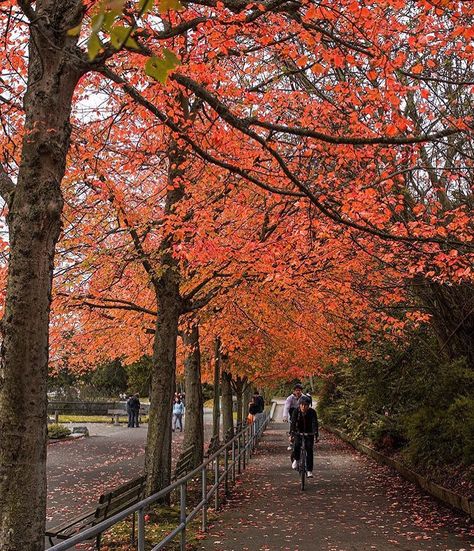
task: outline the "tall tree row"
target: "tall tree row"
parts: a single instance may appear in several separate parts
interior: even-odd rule
[[[79,337],[95,324],[97,342],[113,344],[126,326],[124,312],[135,329],[128,338],[131,356],[153,349],[152,411],[146,461],[149,492],[168,483],[170,462],[169,408],[172,397],[180,316],[199,309],[203,331],[217,307],[219,320],[210,335],[221,335],[230,359],[244,363],[257,377],[263,366],[276,373],[290,365],[304,372],[309,362],[339,354],[345,338],[354,346],[384,333],[400,339],[406,326],[430,320],[447,354],[466,356],[472,366],[472,118],[473,5],[469,2],[405,2],[398,0],[319,2],[189,2],[168,12],[161,4],[141,6],[39,0],[14,2],[9,0],[0,7],[0,28],[4,43],[0,73],[2,112],[0,187],[8,233],[3,246],[8,255],[0,365],[0,550],[42,550],[45,512],[46,384],[49,356],[49,327],[53,274],[57,276],[55,315],[52,328],[53,362],[64,348],[87,349],[87,340]],[[55,248],[63,228],[63,240],[54,266]],[[308,343],[309,356],[296,341]],[[289,342],[294,356],[280,343]],[[239,328],[228,321],[245,320]],[[190,108],[199,114],[190,120]]]

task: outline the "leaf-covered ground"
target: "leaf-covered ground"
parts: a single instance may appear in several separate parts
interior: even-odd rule
[[[440,504],[394,472],[361,455],[332,435],[324,433],[317,447],[314,474],[305,492],[300,492],[297,474],[290,467],[283,425],[274,425],[265,435],[258,453],[252,461],[249,468],[236,486],[231,498],[206,539],[202,541],[199,549],[210,551],[271,551],[275,550],[302,551],[402,550],[407,551],[466,551],[474,548],[474,533],[467,517],[456,513]]]
[[[90,424],[89,428],[91,436],[80,440],[60,442],[48,447],[47,473],[48,481],[47,527],[56,525],[94,507],[101,494],[141,474],[143,468],[147,428],[146,424],[134,429],[128,429],[126,425],[118,426],[99,424]],[[178,459],[184,435],[179,432],[173,434],[173,463]],[[210,416],[205,416],[207,441],[209,437]]]

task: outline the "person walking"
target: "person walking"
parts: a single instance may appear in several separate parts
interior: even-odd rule
[[[260,406],[257,400],[255,394],[251,399],[250,404],[249,402],[248,416],[247,418],[248,424],[252,424],[255,420],[255,416],[259,413],[260,409]]]
[[[255,390],[253,395],[254,399],[258,406],[258,413],[262,413],[264,412],[265,404],[264,399],[260,394],[258,390]]]
[[[178,424],[181,433],[183,429],[182,419],[184,412],[184,405],[179,395],[178,394],[173,405],[172,430],[174,433],[177,428]]]

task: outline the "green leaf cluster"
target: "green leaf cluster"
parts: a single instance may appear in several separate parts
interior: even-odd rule
[[[131,36],[133,28],[128,26],[116,25],[116,21],[122,15],[125,3],[125,0],[109,0],[101,3],[98,13],[92,17],[91,24],[91,34],[88,41],[88,56],[91,61],[95,59],[104,46],[99,35],[100,32],[110,33],[110,42],[117,51],[124,46],[134,49],[138,49],[138,44]]]
[[[183,9],[183,5],[181,4],[179,0],[160,0],[159,3],[159,11],[160,13],[164,13],[170,10],[173,10],[178,11],[182,9]]]
[[[126,0],[106,0],[100,4],[98,13],[93,16],[91,22],[91,32],[87,46],[89,60],[94,60],[103,48],[104,45],[99,35],[100,31],[110,34],[110,43],[117,51],[124,47],[135,49],[139,49],[139,45],[132,36],[133,28],[128,26],[116,25],[116,21],[122,14]],[[165,48],[162,58],[152,57],[147,64],[147,74],[156,80],[165,83],[169,72],[180,63],[174,53]],[[158,8],[160,13],[164,13],[170,10],[180,10],[184,7],[179,0],[159,0]],[[153,8],[154,0],[139,0],[138,5],[139,17],[143,16]],[[81,30],[81,24],[67,31],[70,36],[77,36]]]
[[[169,73],[181,64],[175,53],[165,47],[162,53],[162,57],[154,56],[149,58],[145,66],[145,71],[148,76],[164,84],[166,83]]]

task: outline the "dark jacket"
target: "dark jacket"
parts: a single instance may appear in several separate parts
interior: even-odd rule
[[[305,414],[298,407],[293,413],[291,419],[290,431],[292,435],[293,434],[298,432],[303,433],[314,433],[317,439],[319,430],[317,415],[315,409],[309,408]]]
[[[249,405],[249,413],[250,415],[254,415],[260,412],[258,404],[256,401],[252,401]]]
[[[132,396],[127,402],[127,410],[130,409],[130,411],[137,412],[140,410],[140,402],[138,398],[134,396]]]
[[[258,409],[257,413],[260,413],[264,412],[265,405],[263,397],[259,395],[255,395],[254,398],[255,401],[258,407]]]

